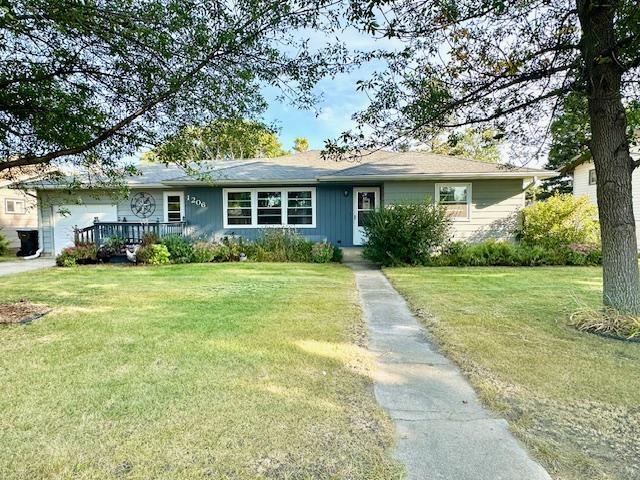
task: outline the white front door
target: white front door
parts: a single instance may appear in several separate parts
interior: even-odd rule
[[[365,218],[369,212],[380,207],[380,189],[377,187],[355,187],[353,191],[353,245],[363,245],[366,240],[363,227]]]
[[[63,249],[74,245],[74,227],[83,228],[93,225],[95,217],[104,222],[113,221],[117,221],[117,206],[109,204],[93,204],[91,205],[64,205],[54,206],[54,251],[57,256]],[[64,214],[60,214],[61,210]]]

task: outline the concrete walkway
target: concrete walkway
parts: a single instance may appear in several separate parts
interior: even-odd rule
[[[52,258],[39,258],[31,260],[26,260],[18,259],[14,261],[8,261],[0,262],[0,276],[36,270],[51,267],[55,265],[55,260]]]
[[[369,331],[369,348],[378,357],[374,388],[377,401],[386,409],[396,425],[395,457],[405,465],[408,479],[459,480],[534,480],[551,479],[545,470],[532,460],[510,433],[506,421],[491,414],[481,406],[472,388],[453,364],[436,350],[400,295],[395,290],[381,271],[365,263],[349,263],[355,272],[358,289]]]

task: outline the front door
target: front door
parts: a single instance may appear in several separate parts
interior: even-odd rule
[[[362,245],[366,240],[363,227],[366,216],[371,211],[380,207],[380,189],[377,187],[357,187],[353,189],[353,245]]]

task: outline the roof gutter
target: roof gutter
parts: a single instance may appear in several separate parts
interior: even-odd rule
[[[355,181],[365,181],[369,180],[388,181],[395,180],[393,181],[438,180],[462,180],[485,179],[518,179],[534,177],[543,178],[551,178],[559,175],[559,173],[554,171],[533,171],[531,172],[477,173],[472,174],[462,173],[457,174],[449,173],[436,174],[392,175],[375,175],[331,176],[323,176],[318,178],[319,182],[334,181],[342,182]]]

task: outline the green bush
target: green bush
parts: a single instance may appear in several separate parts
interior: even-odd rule
[[[152,244],[139,247],[136,253],[136,259],[137,263],[141,263],[153,265],[160,265],[169,263],[170,259],[170,255],[166,246],[161,244]]]
[[[171,261],[174,263],[189,263],[193,261],[193,249],[191,244],[186,239],[179,235],[170,235],[163,238],[161,242],[167,249],[170,255]]]
[[[533,266],[556,265],[570,265],[575,266],[598,265],[602,262],[600,249],[592,245],[583,245],[575,244],[565,247],[548,248],[540,246],[533,246],[493,240],[489,240],[476,244],[466,244],[462,242],[454,242],[443,248],[441,254],[430,257],[425,264],[433,266]]]
[[[570,194],[557,194],[544,201],[538,202],[523,209],[523,223],[518,235],[521,242],[528,245],[535,245],[547,248],[567,248],[571,245],[597,245],[600,241],[599,224],[597,220],[597,207],[591,203],[587,197],[576,197]]]
[[[193,245],[193,261],[197,263],[220,262],[226,262],[231,260],[231,249],[227,245],[220,243],[199,242]]]
[[[141,244],[142,246],[146,246],[159,243],[159,237],[153,232],[146,232],[142,235]]]
[[[243,254],[248,258],[255,259],[257,248],[255,244],[247,241],[240,237],[224,237],[222,244],[228,248],[228,258],[220,261],[239,261],[242,254]]]
[[[364,229],[367,239],[363,252],[363,257],[386,266],[409,264],[415,265],[423,263],[428,260],[435,249],[442,246],[448,241],[451,223],[444,207],[428,201],[422,203],[400,204],[370,212],[365,220]]]
[[[119,255],[124,250],[126,243],[124,238],[119,236],[112,236],[107,238],[105,242],[105,247],[113,254]]]
[[[310,258],[313,263],[327,263],[331,262],[334,256],[334,248],[331,244],[324,242],[312,244],[312,246]]]
[[[9,241],[4,234],[1,233],[1,230],[0,233],[0,256],[3,256],[8,254],[9,253],[9,249],[10,243]]]
[[[97,262],[97,249],[95,245],[91,244],[81,244],[76,246],[65,248],[56,258],[56,265],[63,267],[70,267],[82,264],[91,264]]]
[[[271,229],[264,231],[260,237],[253,244],[253,249],[249,253],[243,252],[251,259],[260,262],[310,262],[313,243],[305,239],[293,229],[284,229]]]
[[[331,262],[340,263],[343,261],[343,251],[341,248],[337,247],[334,246],[333,255],[331,261]]]

